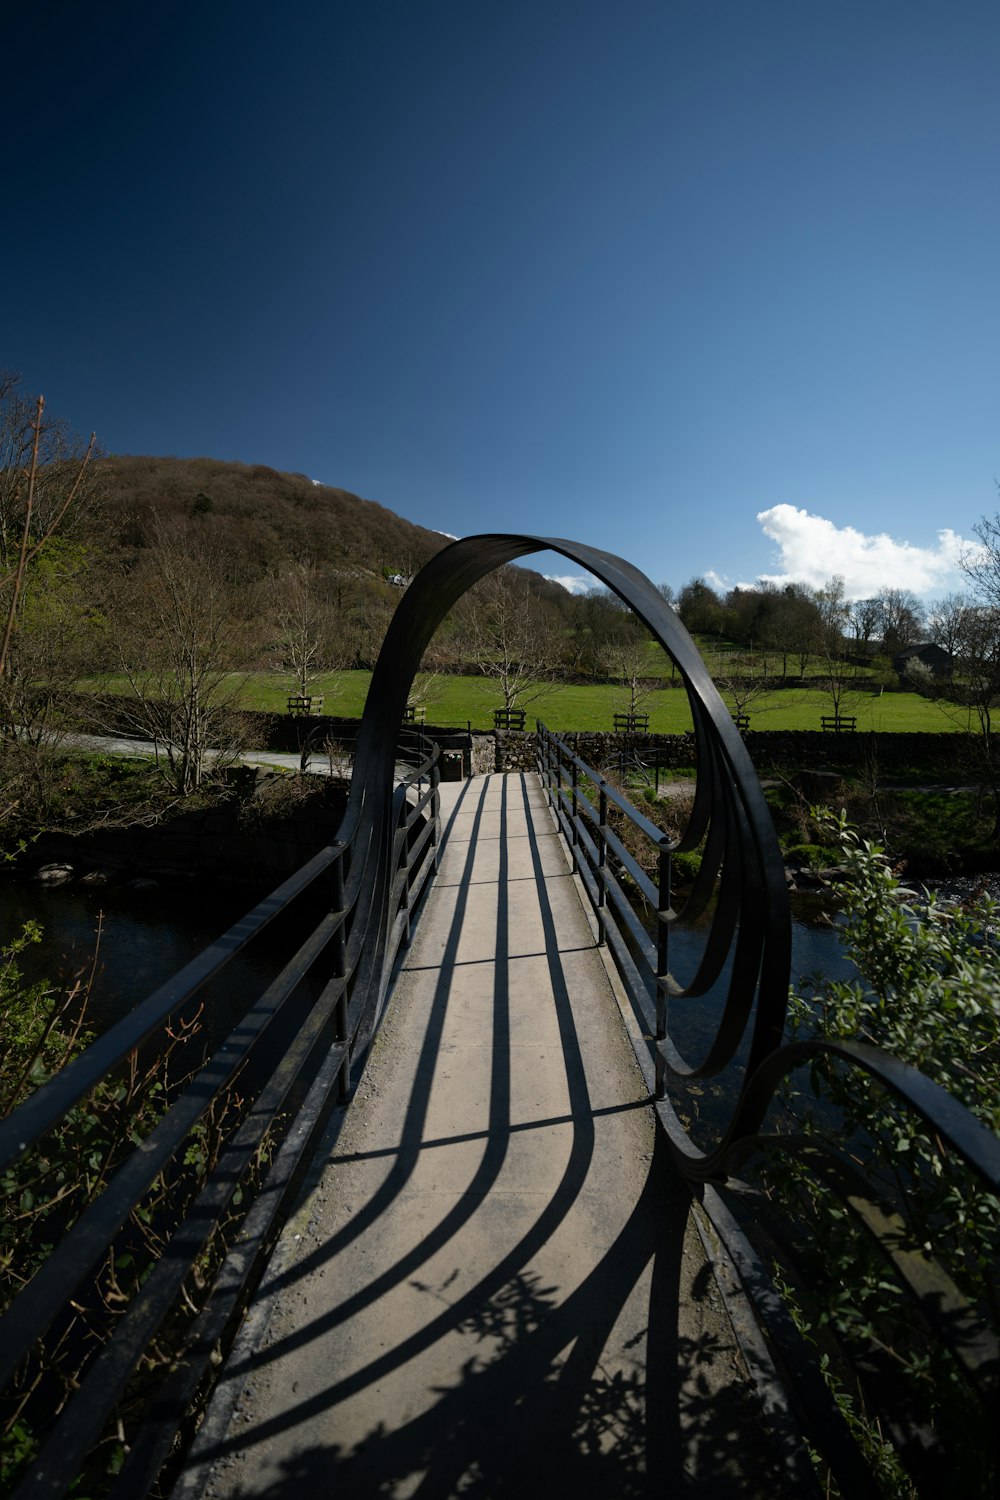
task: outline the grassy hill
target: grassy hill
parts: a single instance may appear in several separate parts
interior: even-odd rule
[[[253,570],[272,567],[287,559],[305,559],[359,573],[380,575],[383,569],[410,575],[448,542],[440,533],[415,525],[383,506],[339,488],[315,483],[305,475],[280,472],[264,466],[199,458],[113,456],[100,461],[105,493],[102,521],[122,547],[144,547],[154,512],[179,524],[189,534],[193,548],[209,537],[234,559],[242,558]]]

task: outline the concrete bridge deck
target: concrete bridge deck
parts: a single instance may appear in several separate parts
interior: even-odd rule
[[[583,1497],[658,1495],[771,1496],[784,1492],[759,1432],[759,1408],[682,1189],[656,1146],[652,1111],[593,932],[536,778],[510,774],[442,787],[444,836],[440,872],[418,924],[357,1098],[319,1165],[308,1200],[287,1233],[244,1338],[238,1343],[177,1494],[270,1498],[328,1493],[360,1497],[562,1495],[571,1487]]]

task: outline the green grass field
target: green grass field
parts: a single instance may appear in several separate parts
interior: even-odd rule
[[[880,696],[870,693],[847,695],[841,711],[856,717],[859,731],[908,732],[954,732],[967,727],[961,713],[911,693],[889,691]],[[539,718],[555,731],[612,729],[614,713],[627,707],[620,688],[604,685],[556,685],[525,706],[528,724]],[[492,728],[493,710],[501,704],[500,696],[493,682],[481,677],[441,676],[434,683],[426,704],[427,722],[446,727]],[[833,713],[830,697],[820,690],[795,688],[777,691],[751,704],[750,730],[819,730],[821,717]],[[324,694],[327,714],[360,718],[371,678],[369,672],[347,671],[317,679],[310,691]],[[679,733],[692,729],[686,694],[681,689],[660,689],[641,706],[650,716],[650,730],[659,733]],[[242,677],[241,700],[246,708],[276,712],[286,711],[289,680],[278,673],[258,672]],[[124,679],[109,677],[90,683],[95,690],[126,691]]]

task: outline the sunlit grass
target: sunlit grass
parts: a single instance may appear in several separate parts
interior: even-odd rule
[[[961,712],[911,693],[887,692],[880,695],[870,692],[847,694],[841,712],[856,718],[858,731],[905,732],[956,732],[968,726]],[[614,713],[626,708],[621,689],[607,684],[579,685],[555,685],[525,705],[528,725],[538,717],[555,731],[612,729]],[[496,685],[484,677],[442,675],[433,684],[426,700],[427,722],[444,727],[492,728],[494,709],[501,705]],[[793,688],[777,690],[753,702],[749,708],[751,730],[821,730],[821,718],[834,712],[829,694],[817,689]],[[323,694],[325,713],[355,719],[362,713],[372,674],[366,671],[345,671],[316,679],[310,692]],[[285,713],[290,687],[288,678],[272,672],[254,672],[239,678],[241,703],[248,709]],[[681,689],[659,688],[640,707],[649,714],[651,732],[682,733],[693,727],[685,693]],[[105,691],[127,691],[124,678],[108,677],[90,684]]]

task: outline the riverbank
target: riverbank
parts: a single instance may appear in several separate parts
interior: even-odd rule
[[[77,882],[90,886],[201,883],[267,891],[286,878],[335,837],[346,806],[348,783],[330,778],[304,777],[240,767],[198,796],[179,801],[174,798],[144,799],[132,808],[127,802],[115,804],[102,822],[94,809],[67,812],[60,825],[45,829],[27,841],[10,865],[13,872],[50,885]]]

